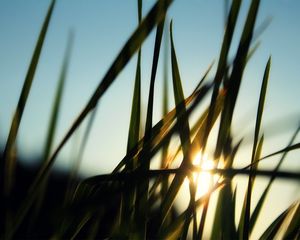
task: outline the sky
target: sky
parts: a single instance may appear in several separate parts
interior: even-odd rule
[[[56,147],[97,86],[121,48],[137,26],[137,10],[136,1],[110,0],[58,0],[51,21],[19,132],[17,141],[20,154],[28,159],[42,152],[52,104],[70,29],[75,33],[70,63],[55,142]],[[262,127],[266,138],[263,155],[285,147],[300,119],[299,98],[300,82],[299,78],[300,36],[300,0],[262,0],[257,23],[257,27],[267,19],[272,19],[271,25],[257,38],[262,43],[246,68],[233,121],[233,133],[238,138],[246,135],[245,146],[238,157],[249,161],[254,127],[260,86],[265,66],[270,55],[273,57]],[[5,142],[9,130],[12,117],[39,32],[50,1],[26,0],[0,0],[0,142]],[[168,20],[173,20],[174,39],[185,96],[191,92],[212,61],[218,58],[224,30],[224,3],[219,0],[175,0],[168,12]],[[94,126],[83,158],[82,171],[86,176],[111,171],[125,154],[128,132],[136,62],[136,55],[124,69],[100,102]],[[153,31],[142,46],[142,90],[143,116],[145,116],[155,34]],[[155,90],[154,123],[161,118],[162,73],[162,64],[163,56],[161,55]],[[238,26],[230,53],[234,56],[250,0],[244,0],[238,22]],[[72,145],[76,140],[75,136],[67,145],[57,159],[57,166],[69,167]],[[299,163],[295,161],[297,155],[292,153],[283,168],[299,169]],[[143,16],[147,13],[155,1],[151,0],[143,0]],[[295,185],[287,194],[295,198]],[[280,189],[287,183],[282,182],[274,187]],[[270,167],[273,163],[267,162],[261,166]],[[285,202],[277,208],[282,209],[286,206]],[[170,109],[174,103],[170,96]],[[240,162],[243,167],[246,162]]]

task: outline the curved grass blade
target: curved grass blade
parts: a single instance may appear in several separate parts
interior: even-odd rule
[[[141,53],[139,50],[138,56],[135,81],[134,92],[132,103],[132,109],[131,113],[130,126],[128,135],[127,150],[127,154],[132,149],[133,149],[136,144],[138,144],[140,132],[140,127],[141,105]],[[134,202],[135,192],[135,187],[133,187],[133,182],[126,182],[125,185],[125,189],[123,197],[121,221],[121,231],[124,231],[125,237],[128,234],[130,221],[127,220],[131,218],[131,210]],[[133,161],[129,162],[126,167],[130,171],[134,170],[137,165],[138,158],[133,158]]]
[[[44,42],[48,28],[55,4],[55,0],[53,0],[49,7],[40,32],[31,60],[22,88],[21,92],[11,125],[5,147],[3,151],[2,161],[0,161],[0,174],[1,182],[0,191],[3,191],[4,200],[4,204],[0,207],[1,218],[10,218],[10,209],[9,198],[11,191],[13,183],[15,171],[15,160],[17,159],[11,157],[15,144],[16,139],[23,114],[25,107],[31,88],[39,60],[40,55]],[[5,232],[5,234],[9,234],[9,231],[14,227],[9,225],[10,221],[4,219],[3,221],[5,226],[2,232]],[[10,236],[6,236],[7,238]]]
[[[140,129],[141,107],[141,49],[140,47],[138,54],[135,79],[134,92],[132,102],[131,114],[129,131],[128,136],[127,149],[127,153],[138,143],[140,134]],[[125,188],[124,193],[122,197],[121,216],[120,231],[125,236],[129,236],[131,225],[132,217],[131,210],[133,206],[134,202],[135,194],[135,186],[131,181],[126,182],[124,188]],[[133,161],[128,163],[127,166],[128,170],[131,171],[135,169],[137,164],[138,159],[134,157]],[[142,0],[138,0],[138,21],[140,25],[142,15]]]
[[[172,127],[172,123],[176,116],[176,106],[174,109],[170,111],[167,115],[154,126],[152,130],[152,136],[151,141],[147,142],[148,143],[143,143],[144,139],[141,139],[132,151],[123,158],[114,170],[113,173],[120,171],[125,164],[133,159],[133,157],[137,156],[140,158],[142,154],[141,147],[142,146],[145,148],[151,148],[151,156],[157,152],[160,148],[166,144],[174,133],[179,132],[180,127],[177,121]],[[193,111],[199,103],[206,95],[210,89],[212,85],[205,85],[199,89],[196,93],[185,99],[185,103],[187,106],[190,105],[187,111],[188,117]],[[181,116],[181,113],[177,113],[178,114]]]
[[[76,189],[77,181],[76,183],[76,178],[78,175],[83,157],[88,141],[92,128],[93,125],[96,118],[97,112],[99,105],[94,109],[89,117],[81,142],[79,146],[78,152],[72,167],[68,181],[69,181],[66,194],[65,197],[65,206],[67,202],[72,200],[74,193]]]
[[[274,239],[280,228],[284,222],[287,216],[288,216],[295,206],[295,204],[293,204],[276,218],[272,223],[266,230],[259,239],[262,240],[270,240]]]
[[[265,189],[258,202],[250,218],[250,223],[249,221],[250,226],[249,229],[250,233],[251,233],[254,227],[260,212],[262,208],[263,204],[270,189],[276,177],[276,175],[288,152],[284,152],[281,158],[273,171],[274,173],[271,177],[266,188]],[[296,137],[300,130],[300,124],[296,131],[293,135],[288,145],[289,146],[291,146]],[[258,160],[253,163],[258,164]]]
[[[220,190],[215,214],[213,226],[212,230],[211,239],[221,239],[219,238],[228,239],[237,239],[236,231],[235,226],[235,211],[236,193],[236,189],[232,193],[232,188],[231,179],[227,177],[229,183],[227,184]],[[233,147],[232,152],[228,156],[229,159],[226,160],[224,169],[232,168],[233,162],[241,143],[240,140],[237,145]]]
[[[210,130],[212,126],[212,121],[215,110],[216,100],[219,93],[219,89],[223,78],[227,79],[226,76],[228,69],[228,65],[227,60],[232,40],[233,35],[235,28],[241,4],[241,0],[233,0],[231,6],[229,13],[221,50],[218,65],[216,74],[214,80],[215,85],[211,99],[210,106],[210,111],[208,117],[207,126],[204,134],[203,135],[203,151],[205,151],[207,141]],[[216,149],[214,158],[218,161],[221,151],[222,146],[227,142],[227,139],[220,139],[223,141],[219,141],[219,138],[223,137],[228,129],[227,128],[227,124],[223,122],[221,117],[221,120],[218,137]],[[198,231],[198,238],[202,239],[203,232],[205,223],[207,210],[208,209],[209,199],[203,209]],[[229,132],[227,132],[227,137],[229,136]],[[227,106],[229,104],[226,104],[225,107]]]
[[[73,33],[70,33],[64,58],[61,70],[54,100],[50,117],[50,120],[47,133],[45,145],[42,160],[46,161],[48,158],[53,145],[53,141],[56,133],[59,114],[65,83],[70,60],[72,46],[73,44]],[[39,195],[36,203],[34,207],[34,211],[33,215],[30,220],[32,224],[29,225],[33,225],[41,209],[47,187],[48,177],[45,177],[43,185],[40,189]],[[42,161],[41,165],[44,163]]]
[[[25,78],[20,96],[18,102],[13,118],[11,126],[8,137],[3,154],[3,160],[1,163],[1,178],[3,177],[2,182],[4,186],[4,190],[7,194],[10,190],[11,186],[11,178],[12,172],[10,172],[10,166],[9,168],[10,163],[8,157],[13,146],[15,142],[20,124],[23,114],[26,103],[30,92],[31,87],[39,60],[40,55],[48,28],[49,24],[55,4],[55,0],[53,0],[50,5],[41,30],[37,41],[31,61]]]
[[[14,229],[11,233],[12,236],[21,223],[33,201],[36,196],[36,189],[40,187],[40,184],[47,174],[52,166],[54,162],[56,157],[65,144],[69,139],[85,118],[91,110],[95,108],[99,100],[111,85],[117,76],[129,61],[133,55],[143,42],[150,33],[154,26],[162,20],[168,8],[173,1],[174,0],[163,0],[156,3],[142,22],[126,43],[118,55],[105,75],[87,104],[72,125],[65,135],[60,143],[46,163],[41,169],[36,178],[29,191],[28,196],[18,212],[19,220],[14,223]]]
[[[264,158],[260,158],[259,161],[263,160],[270,157],[283,153],[299,149],[300,147],[300,143],[296,143],[296,144],[289,146],[280,150],[275,152],[263,157]]]
[[[191,158],[191,154],[192,154],[200,149],[199,146],[201,146],[201,140],[207,125],[208,118],[207,117],[203,117],[203,122],[196,135],[193,141],[188,154],[190,154],[189,158]],[[172,204],[175,197],[177,193],[178,188],[171,189],[172,185],[171,183],[171,185],[168,192],[169,192],[169,199],[164,198],[163,204],[169,204],[164,207],[165,209],[162,213],[166,214],[168,209]],[[220,101],[218,101],[218,104],[216,108],[215,107],[215,112],[212,121],[215,122],[221,111],[223,104],[224,97],[221,92],[220,97]],[[175,180],[177,178],[174,178],[173,182],[177,181],[181,184],[186,175],[182,175],[184,176],[178,176],[178,180]],[[188,165],[185,162],[189,161],[185,159],[184,159],[181,164],[180,168],[184,168]],[[166,211],[166,213],[163,212]],[[174,184],[177,182],[173,183]]]
[[[186,166],[190,161],[188,154],[191,142],[190,141],[190,130],[188,120],[186,113],[186,109],[184,104],[184,97],[178,66],[174,45],[172,30],[172,21],[170,24],[171,54],[172,72],[173,81],[173,85],[174,95],[176,106],[176,115],[178,124],[182,127],[179,133],[183,152],[184,158],[182,165]],[[174,199],[185,177],[184,175],[177,175],[172,182],[170,187],[161,205],[161,223],[163,223],[170,209]],[[178,117],[179,112],[182,112],[182,118]]]
[[[217,141],[217,145],[215,154],[215,158],[218,159],[221,154],[224,144],[230,133],[231,124],[233,113],[241,82],[248,54],[249,49],[253,34],[253,31],[260,2],[260,0],[253,0],[251,3],[246,21],[241,38],[237,52],[234,62],[232,73],[229,80],[228,85],[228,92],[227,96],[225,100],[225,107],[222,113],[220,127]]]
[[[283,239],[299,239],[300,233],[299,231],[300,227],[300,204],[298,201],[298,204],[294,207],[296,208],[293,214],[293,216],[291,220],[287,223],[288,225],[288,226],[284,234]]]
[[[262,146],[260,144],[257,148],[257,142],[258,140],[261,123],[264,106],[265,98],[267,87],[269,76],[271,62],[271,58],[269,58],[265,69],[260,95],[258,108],[257,113],[255,129],[254,137],[254,141],[252,151],[251,163],[258,160],[260,158],[260,154],[261,148],[258,147]],[[243,239],[249,238],[250,230],[250,217],[251,201],[252,189],[254,180],[254,176],[250,175],[249,175],[247,191],[246,197],[245,208],[245,214],[242,226],[244,226],[239,230],[243,231]],[[257,168],[257,164],[255,165],[250,167],[251,170],[254,166],[255,170]],[[263,138],[262,136],[261,143],[262,145]]]
[[[249,238],[250,232],[250,212],[252,191],[254,182],[256,175],[258,164],[255,164],[250,170],[249,178],[243,207],[240,219],[238,230],[239,235],[239,239],[245,239],[246,235],[248,239]],[[255,152],[254,160],[259,158],[261,153],[264,137],[262,136]]]
[[[154,50],[150,82],[150,86],[148,100],[145,131],[145,136],[144,138],[146,142],[151,138],[152,132],[153,105],[154,97],[154,88],[156,75],[159,56],[162,37],[163,33],[165,16],[162,21],[158,24],[156,34]],[[149,208],[148,205],[148,199],[149,179],[145,178],[147,179],[142,180],[138,185],[137,192],[137,196],[141,196],[141,198],[136,198],[136,208],[137,208],[135,212],[136,216],[136,221],[139,226],[140,237],[146,237],[146,231],[147,213]],[[145,151],[145,158],[141,159],[141,163],[140,170],[145,171],[149,170],[150,166],[150,161],[149,154]]]
[[[164,226],[160,230],[158,239],[178,239],[180,236],[182,229],[187,218],[191,220],[192,216],[191,210],[192,209],[188,208],[182,213],[173,221],[167,227],[165,223],[164,222]],[[195,207],[198,208],[204,203],[206,202],[208,198],[212,193],[218,189],[223,187],[225,184],[224,180],[223,182],[218,183],[210,189],[210,191],[195,201]]]
[[[231,5],[227,20],[227,23],[223,39],[222,46],[219,58],[218,65],[214,80],[215,85],[214,86],[213,93],[211,98],[210,107],[210,111],[208,117],[207,128],[204,135],[203,134],[203,139],[202,141],[204,144],[203,148],[205,152],[206,142],[210,131],[209,130],[211,127],[211,123],[215,110],[216,100],[219,93],[219,89],[223,78],[226,72],[227,66],[227,60],[232,40],[233,35],[235,28],[240,8],[241,2],[241,0],[234,0]]]

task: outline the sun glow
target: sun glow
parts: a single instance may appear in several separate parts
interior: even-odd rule
[[[208,193],[214,181],[215,177],[208,171],[211,170],[215,167],[214,164],[213,160],[209,159],[207,154],[202,154],[202,152],[197,152],[199,153],[196,153],[194,158],[193,160],[193,164],[198,167],[200,167],[202,171],[199,173],[197,172],[193,173],[193,180],[196,185],[197,190],[196,191],[196,198],[198,198]]]

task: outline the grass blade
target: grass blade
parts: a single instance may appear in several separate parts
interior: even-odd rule
[[[13,146],[15,142],[20,124],[23,114],[24,110],[29,94],[39,60],[40,55],[44,42],[53,10],[55,4],[55,0],[53,0],[50,5],[41,30],[34,51],[27,73],[25,78],[20,96],[13,118],[11,126],[8,137],[3,154],[3,162],[1,162],[1,176],[3,177],[3,181],[5,192],[9,192],[11,187],[11,174],[9,165],[10,165],[8,157]]]
[[[291,220],[287,223],[288,225],[287,229],[284,234],[283,239],[295,239],[299,238],[300,231],[299,233],[300,225],[300,204],[298,201],[298,203],[295,208],[296,208],[293,214],[293,216]]]
[[[278,231],[282,225],[286,218],[293,209],[296,206],[294,205],[291,206],[278,216],[266,230],[259,239],[262,240],[270,240],[274,239]]]
[[[209,134],[209,130],[211,127],[211,123],[213,115],[215,111],[216,100],[219,93],[219,89],[224,75],[225,75],[227,68],[227,60],[231,44],[234,31],[236,24],[239,11],[240,10],[241,0],[234,0],[232,3],[229,14],[228,15],[227,24],[224,35],[217,69],[216,74],[214,80],[215,85],[214,86],[213,93],[211,98],[210,107],[210,111],[208,117],[207,128],[202,141],[204,144],[203,148],[205,152],[206,142]]]
[[[166,0],[162,1],[159,1],[156,3],[142,22],[126,43],[118,55],[105,75],[87,104],[72,125],[65,135],[60,143],[46,163],[41,169],[36,178],[34,182],[30,188],[28,196],[20,210],[18,211],[19,221],[14,223],[14,229],[11,234],[12,236],[21,223],[33,201],[36,196],[37,188],[39,188],[41,183],[52,166],[54,162],[56,157],[60,151],[91,110],[93,110],[97,104],[99,100],[110,86],[117,76],[129,61],[133,55],[138,49],[154,27],[158,23],[162,20],[168,8],[173,1],[171,0]]]
[[[226,142],[229,135],[230,135],[231,123],[236,102],[244,70],[247,59],[249,49],[253,34],[254,27],[259,6],[261,0],[252,0],[248,13],[248,14],[239,45],[234,62],[233,69],[227,86],[228,92],[225,101],[225,107],[222,113],[219,132],[217,141],[217,145],[215,153],[215,159],[218,159],[221,154],[223,147]]]
[[[31,87],[39,61],[40,54],[42,49],[48,28],[55,4],[55,0],[53,0],[49,7],[40,32],[31,60],[22,88],[21,92],[15,112],[13,118],[9,132],[7,140],[3,153],[2,160],[0,163],[0,174],[1,182],[0,191],[3,191],[4,200],[5,202],[1,208],[1,217],[6,218],[10,218],[10,208],[8,199],[12,188],[14,178],[15,166],[15,159],[10,157],[13,150],[25,107],[31,88]],[[9,226],[10,219],[4,220],[6,230],[1,231],[7,234],[12,226]]]
[[[228,182],[222,189],[220,189],[214,220],[212,232],[211,239],[218,239],[222,238],[227,239],[235,239],[237,238],[235,226],[235,211],[236,189],[232,193],[232,188],[231,179],[225,176]],[[240,140],[237,145],[233,147],[232,151],[228,156],[229,159],[226,160],[224,169],[232,168],[233,162],[241,143]]]
[[[183,155],[185,156],[185,161],[181,164],[187,165],[190,161],[188,155],[188,151],[190,147],[190,130],[188,120],[186,113],[186,109],[184,104],[184,96],[181,83],[180,77],[177,60],[174,45],[172,31],[172,21],[170,24],[171,52],[172,71],[173,83],[174,95],[176,106],[176,113],[178,124],[181,125],[180,138],[183,151]],[[184,175],[176,176],[175,177],[161,205],[161,223],[163,223],[169,211],[175,197],[185,177]],[[179,118],[178,113],[182,111],[182,118]]]
[[[68,70],[73,42],[73,33],[70,33],[65,54],[60,74],[58,83],[54,100],[50,117],[50,120],[47,133],[45,145],[42,160],[45,162],[48,158],[53,145],[53,141],[56,133],[59,114],[65,84],[67,72]],[[30,220],[33,225],[41,209],[47,187],[48,178],[45,178],[43,185],[40,190],[38,199],[34,207],[34,211],[33,215]],[[41,165],[44,163],[42,161]]]
[[[260,157],[260,144],[257,148],[257,142],[258,140],[261,123],[264,106],[265,98],[267,87],[271,62],[271,58],[269,58],[265,71],[262,84],[261,89],[258,108],[257,113],[256,123],[255,127],[254,140],[252,152],[251,163],[258,160]],[[245,210],[245,214],[244,223],[242,224],[243,228],[243,239],[249,238],[250,228],[250,216],[251,202],[252,188],[254,180],[254,176],[250,175],[249,176],[247,191],[246,198]],[[250,167],[251,170],[253,167],[257,168],[257,164],[255,165]],[[262,140],[260,141],[263,141],[263,137]]]
[[[162,37],[163,33],[165,16],[162,21],[158,24],[156,34],[154,50],[150,82],[150,87],[149,91],[147,113],[146,117],[145,136],[144,138],[146,142],[151,138],[152,132],[153,105],[154,97],[154,88],[157,69],[159,56]],[[148,209],[148,199],[149,179],[146,178],[138,184],[137,192],[137,196],[141,196],[141,198],[136,198],[136,206],[137,208],[135,212],[136,214],[136,221],[139,226],[138,228],[140,232],[140,237],[146,237],[146,222]],[[149,155],[146,151],[145,153],[144,153],[146,157],[142,159],[140,169],[141,171],[145,171],[149,170],[150,166],[150,160],[148,157]]]
[[[141,106],[141,49],[139,49],[136,70],[135,83],[134,88],[134,92],[132,102],[131,114],[129,131],[128,136],[127,149],[127,153],[138,143],[140,134],[140,128]],[[132,212],[131,210],[133,206],[135,197],[135,187],[132,182],[126,182],[124,188],[125,188],[124,193],[122,197],[123,203],[122,201],[121,214],[121,223],[120,230],[124,236],[129,236],[132,218]],[[128,163],[127,166],[128,170],[131,171],[135,169],[137,165],[138,158],[134,158],[133,161]],[[138,19],[140,24],[141,19],[142,5],[142,1],[138,0]]]
[[[288,152],[284,152],[281,158],[276,166],[273,171],[274,174],[271,177],[266,188],[265,189],[253,211],[252,216],[251,214],[249,225],[250,225],[249,228],[250,233],[251,233],[254,227],[258,217],[263,205],[267,195],[276,177],[276,175]],[[288,145],[289,146],[291,146],[296,137],[300,130],[300,124],[296,131],[293,135]],[[258,163],[256,160],[256,164]]]

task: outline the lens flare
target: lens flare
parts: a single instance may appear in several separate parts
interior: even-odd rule
[[[212,174],[208,171],[213,169],[214,167],[214,162],[210,159],[209,159],[207,154],[202,154],[202,152],[197,152],[193,160],[193,164],[196,166],[200,167],[202,171],[199,173],[197,172],[193,173],[193,177],[194,183],[195,183],[197,188],[196,193],[196,198],[198,198],[208,193],[213,183],[214,178]]]

